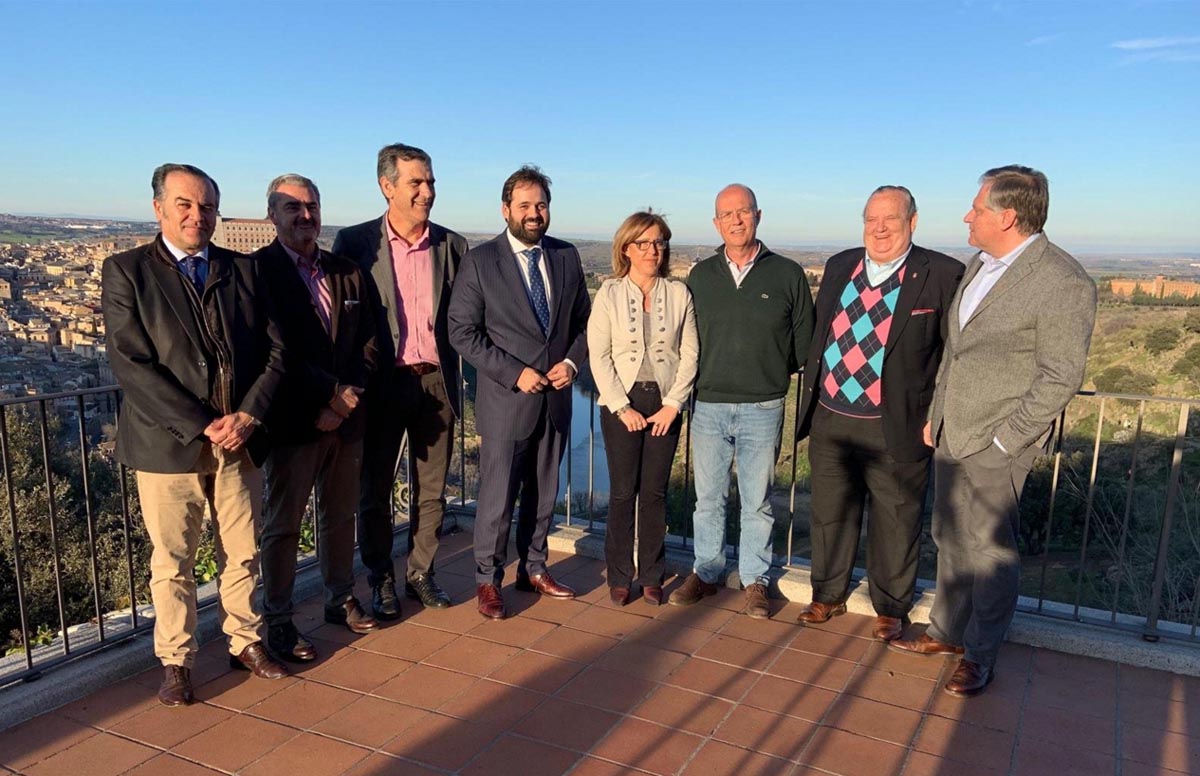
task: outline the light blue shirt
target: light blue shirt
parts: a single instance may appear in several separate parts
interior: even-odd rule
[[[868,281],[872,287],[876,287],[889,278],[903,265],[911,251],[912,245],[910,244],[909,248],[899,257],[889,262],[879,263],[871,259],[868,252],[864,262]]]
[[[726,261],[736,287],[740,289],[741,284],[752,268],[762,251],[762,243],[758,241],[755,255],[741,267],[729,259],[727,249],[724,254]]]
[[[960,300],[959,312],[960,332],[979,305],[1007,270],[1023,252],[1041,233],[1039,232],[1028,237],[1013,250],[1004,256],[996,258],[981,250],[979,256],[982,266],[965,289]]]

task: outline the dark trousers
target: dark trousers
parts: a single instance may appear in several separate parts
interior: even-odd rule
[[[518,574],[540,575],[545,572],[548,553],[547,540],[558,490],[559,469],[565,445],[565,438],[548,419],[545,403],[536,429],[528,438],[521,440],[483,438],[480,447],[480,486],[474,530],[474,548],[477,584],[501,584],[507,559],[507,547],[514,503],[519,492],[520,500],[517,516],[516,544],[519,560]]]
[[[869,493],[866,564],[871,600],[878,615],[903,618],[911,609],[917,571],[921,519],[929,473],[929,459],[899,463],[888,452],[880,419],[853,418],[835,413],[818,404],[814,411],[809,447],[811,471],[812,580],[814,601],[829,604],[845,602],[856,559],[866,502]]]
[[[637,508],[637,579],[642,586],[662,586],[665,571],[666,494],[669,477],[680,434],[681,417],[677,417],[665,436],[651,436],[651,427],[631,433],[618,418],[606,408],[601,409],[601,425],[609,468],[610,490],[605,546],[609,586],[629,587],[634,577],[633,557],[634,549],[635,504]],[[655,382],[634,383],[629,395],[632,408],[648,418],[662,407],[660,391]]]
[[[352,597],[355,496],[362,459],[362,441],[347,443],[334,431],[324,433],[318,441],[301,445],[280,445],[272,450],[264,464],[266,491],[263,529],[260,540],[263,592],[263,612],[269,626],[290,622],[293,614],[292,603],[301,521],[315,485],[318,558],[324,584],[324,603],[327,608],[335,608]]]
[[[937,640],[965,647],[965,659],[989,667],[993,665],[1016,608],[1020,585],[1020,559],[1018,541],[1020,496],[1028,474],[1040,450],[1032,447],[1013,459],[993,444],[983,451],[960,459],[940,445],[934,453],[935,496],[932,533],[938,552],[936,592],[928,633]]]
[[[397,370],[382,394],[369,398],[358,523],[360,555],[372,587],[395,578],[392,556],[393,522],[392,499],[398,455],[406,432],[414,466],[409,483],[410,494],[408,578],[431,571],[438,546],[445,507],[444,489],[453,447],[454,412],[448,403],[440,371],[419,376]]]

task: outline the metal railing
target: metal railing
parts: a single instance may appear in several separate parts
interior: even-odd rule
[[[1192,410],[1199,400],[1082,391],[1064,412],[1053,436],[1053,452],[1034,467],[1022,504],[1023,611],[1137,631],[1150,641],[1166,636],[1198,644],[1200,556],[1200,426]],[[0,533],[0,613],[12,653],[0,663],[0,684],[36,678],[40,673],[147,630],[149,544],[140,523],[129,472],[112,458],[110,437],[120,399],[119,388],[107,387],[0,400],[0,461],[6,530]],[[785,567],[805,563],[804,443],[793,443],[798,395],[790,403],[774,501],[777,506],[776,560]],[[607,486],[598,477],[595,393],[577,391],[577,409],[588,409],[585,493],[575,490],[574,434],[567,434],[564,523],[598,532],[604,519]],[[687,550],[691,543],[692,482],[689,415],[685,415],[669,499],[670,543]],[[452,508],[469,510],[478,447],[469,416],[468,383],[463,379],[459,423],[447,497]],[[922,578],[933,579],[931,552],[923,558]],[[730,533],[736,534],[736,516],[730,516]],[[200,605],[216,603],[211,594]]]

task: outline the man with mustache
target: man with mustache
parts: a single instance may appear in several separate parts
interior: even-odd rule
[[[465,258],[449,306],[450,343],[477,369],[476,425],[482,438],[480,453],[480,489],[474,532],[478,609],[485,618],[503,619],[506,609],[500,592],[514,501],[520,493],[516,542],[519,559],[516,588],[555,598],[573,598],[574,591],[556,582],[546,569],[547,539],[558,489],[558,473],[571,418],[571,385],[587,355],[586,325],[591,306],[577,249],[570,244],[544,235],[550,223],[550,180],[537,167],[523,166],[503,184],[501,211],[508,228],[495,238],[472,249]]]
[[[379,369],[366,393],[367,419],[358,521],[359,552],[371,584],[373,613],[379,619],[394,620],[401,616],[392,557],[393,524],[392,495],[399,449],[406,432],[414,467],[411,479],[406,594],[430,608],[448,608],[451,600],[434,580],[433,563],[438,546],[445,506],[444,490],[453,446],[453,428],[459,402],[459,362],[448,341],[446,318],[452,284],[468,245],[462,236],[429,220],[436,196],[431,157],[419,148],[397,143],[380,149],[377,160],[377,181],[389,207],[382,217],[338,231],[332,253],[356,260],[377,290]]]
[[[379,627],[353,596],[353,561],[356,500],[361,463],[365,414],[359,398],[376,363],[376,319],[366,280],[356,263],[321,250],[317,243],[321,227],[320,195],[315,183],[302,175],[288,174],[275,178],[268,187],[268,217],[277,229],[277,239],[252,255],[270,287],[285,346],[285,374],[265,423],[273,446],[264,466],[267,488],[265,519],[260,542],[263,572],[263,609],[268,627],[268,644],[275,654],[288,661],[307,662],[316,659],[315,647],[298,632],[293,622],[292,598],[302,518],[315,484],[320,565],[324,586],[325,621],[346,626],[352,633],[365,634]]]

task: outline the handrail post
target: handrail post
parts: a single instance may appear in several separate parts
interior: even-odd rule
[[[1189,414],[1189,404],[1181,403],[1167,489],[1166,501],[1161,524],[1159,542],[1154,564],[1154,570],[1150,606],[1143,634],[1145,641],[1156,642],[1160,639],[1158,627],[1169,546],[1176,500],[1179,488],[1184,442]]]

